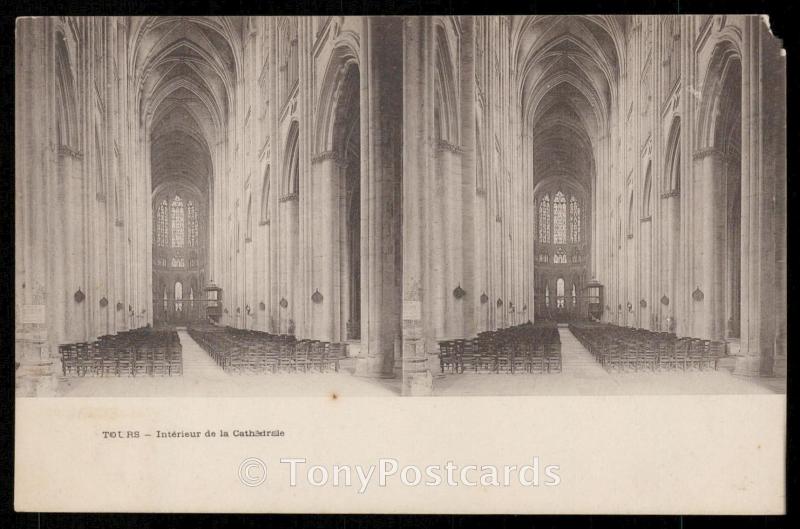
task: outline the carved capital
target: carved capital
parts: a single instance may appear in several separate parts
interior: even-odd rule
[[[344,165],[344,161],[339,155],[336,151],[331,150],[327,150],[319,153],[311,158],[312,163],[319,163],[327,160],[331,160],[338,165]]]
[[[445,140],[440,139],[436,141],[436,149],[439,151],[448,151],[452,152],[456,154],[463,154],[464,150],[457,146]]]
[[[692,156],[693,160],[698,160],[703,159],[709,156],[721,156],[719,157],[725,156],[723,152],[717,148],[713,147],[701,149],[695,151]]]
[[[57,149],[57,153],[62,156],[68,156],[79,160],[83,158],[83,154],[79,151],[73,149],[65,145],[58,145]]]
[[[287,202],[295,200],[298,200],[298,193],[289,193],[279,198],[279,202]]]

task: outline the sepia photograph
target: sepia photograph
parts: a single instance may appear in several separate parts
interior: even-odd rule
[[[617,16],[308,17],[42,17],[17,21],[16,167],[16,375],[18,396],[104,397],[317,395],[334,389],[344,395],[579,395],[785,392],[786,367],[785,59],[766,19],[758,16]]]
[[[708,404],[696,442],[711,434],[710,417],[727,417],[725,428],[741,427],[748,408],[772,396],[775,423],[784,428],[787,368],[786,54],[766,15],[609,15],[383,16],[48,16],[17,18],[15,42],[15,360],[18,447],[47,423],[68,439],[88,420],[98,444],[129,428],[100,426],[97,421],[140,420],[161,401],[150,428],[133,428],[150,443],[205,443],[210,435],[269,443],[292,442],[289,424],[239,423],[236,428],[192,427],[154,420],[170,409],[174,417],[233,417],[231,409],[306,409],[306,399],[348,408],[362,420],[410,407],[427,411],[394,414],[436,428],[454,427],[433,413],[440,406],[481,407],[485,398],[508,398],[486,415],[508,418],[514,408],[543,413],[580,396],[571,409],[636,417],[634,398],[644,397],[677,425],[695,397]],[[542,455],[541,479],[569,483],[570,472],[551,467]],[[759,432],[782,457],[785,432],[765,428]],[[378,420],[368,434],[347,433],[352,450],[382,431]],[[54,407],[69,407],[80,421],[70,422]],[[717,402],[735,397],[738,417]],[[59,510],[85,503],[55,497]],[[258,458],[247,479],[266,468]],[[25,412],[47,406],[49,415]]]

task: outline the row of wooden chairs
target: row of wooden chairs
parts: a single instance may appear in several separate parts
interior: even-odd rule
[[[561,372],[562,368],[561,343],[557,328],[551,325],[535,326],[530,323],[495,331],[480,332],[476,338],[439,341],[439,357],[441,373],[462,373],[466,371],[497,373],[542,373]]]
[[[338,372],[341,360],[347,357],[347,345],[343,343],[333,343],[314,340],[297,340],[292,335],[276,335],[258,331],[229,328],[209,330],[189,328],[189,334],[224,371],[236,374],[245,374],[291,372]]]
[[[718,360],[726,355],[726,347],[723,342],[687,337],[678,338],[674,334],[616,326],[611,324],[585,323],[574,323],[569,326],[573,334],[606,370],[627,371],[696,370],[717,369]]]
[[[154,375],[170,376],[183,374],[182,348],[176,331],[155,331],[147,329],[138,329],[99,337],[97,341],[66,344],[59,346],[62,369],[62,373],[65,377],[74,376],[123,376]]]

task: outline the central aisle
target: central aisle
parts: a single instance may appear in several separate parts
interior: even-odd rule
[[[571,376],[576,378],[585,379],[606,379],[610,378],[609,373],[601,367],[588,350],[583,346],[566,326],[559,326],[558,330],[561,342],[563,370]]]
[[[230,376],[220,367],[213,360],[188,333],[185,329],[178,328],[177,333],[182,346],[183,366],[183,377],[188,380],[199,379],[203,380],[228,378]]]

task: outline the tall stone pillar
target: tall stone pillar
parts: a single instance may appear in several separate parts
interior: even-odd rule
[[[312,301],[311,314],[312,338],[324,341],[337,341],[334,330],[340,303],[338,284],[340,277],[334,277],[334,271],[340,269],[339,242],[339,217],[340,213],[339,200],[340,169],[342,164],[335,152],[327,151],[312,158],[313,172],[318,188],[317,196],[314,197],[316,204],[314,208],[317,213],[311,218],[314,225],[312,236],[314,240],[313,250],[314,254],[312,291],[321,293],[321,301]]]
[[[47,268],[48,259],[47,232],[49,215],[47,204],[49,196],[45,188],[55,177],[46,167],[55,154],[46,145],[52,134],[52,128],[48,127],[47,114],[50,98],[47,89],[49,85],[46,30],[47,22],[45,18],[21,18],[17,20],[15,98],[16,115],[15,128],[15,192],[16,196],[15,221],[15,357],[17,394],[21,396],[52,395],[56,383],[54,362],[57,352],[57,338],[49,329],[53,324],[54,310],[46,310],[53,307],[55,297]]]
[[[694,153],[695,174],[700,176],[699,180],[703,186],[701,190],[703,203],[701,224],[702,232],[701,284],[694,287],[699,287],[704,294],[702,302],[694,300],[696,304],[702,304],[702,323],[696,328],[697,336],[709,339],[720,339],[724,333],[724,262],[723,253],[725,237],[724,201],[724,187],[722,186],[724,162],[720,151],[714,148],[708,148]]]
[[[403,115],[398,103],[401,99],[401,52],[402,48],[401,21],[394,18],[364,17],[360,55],[361,59],[361,186],[361,352],[356,362],[356,374],[361,376],[394,377],[396,343],[400,341],[400,295],[402,264],[400,255],[401,219],[400,202],[401,160],[400,131]]]
[[[429,165],[431,158],[433,122],[433,32],[432,19],[428,17],[409,17],[404,19],[402,48],[403,52],[403,180],[402,184],[403,208],[403,255],[402,330],[403,378],[402,393],[406,395],[426,395],[432,393],[432,381],[431,370],[435,367],[428,364],[423,326],[423,304],[427,298],[428,293],[424,291],[424,254],[427,250],[424,239],[425,229],[431,209],[426,207],[431,197],[427,197],[425,192],[431,172]]]
[[[776,352],[779,341],[778,322],[786,319],[785,306],[781,306],[780,295],[776,290],[776,284],[784,273],[776,256],[775,230],[784,221],[776,213],[776,182],[785,180],[785,134],[781,117],[785,102],[785,59],[780,54],[780,48],[760,17],[746,17],[743,35],[742,80],[742,226],[741,356],[737,360],[735,373],[745,375],[772,375],[775,371]]]
[[[476,173],[477,157],[475,120],[475,33],[474,29],[475,17],[464,15],[461,19],[462,29],[461,102],[461,122],[462,130],[461,145],[464,151],[461,157],[461,174],[459,192],[462,201],[460,215],[461,219],[457,224],[457,236],[462,240],[461,255],[461,268],[459,281],[466,293],[460,301],[460,313],[462,317],[462,336],[473,336],[477,333],[476,302],[480,295],[476,290],[479,283],[478,274],[476,228],[477,199],[476,190]],[[528,305],[532,310],[532,293]]]
[[[761,372],[762,334],[761,288],[763,279],[759,264],[762,258],[762,241],[760,226],[761,175],[760,144],[761,127],[760,116],[760,54],[759,21],[747,17],[742,38],[742,154],[742,207],[741,304],[741,355],[737,360],[735,373],[743,375],[757,375]]]

